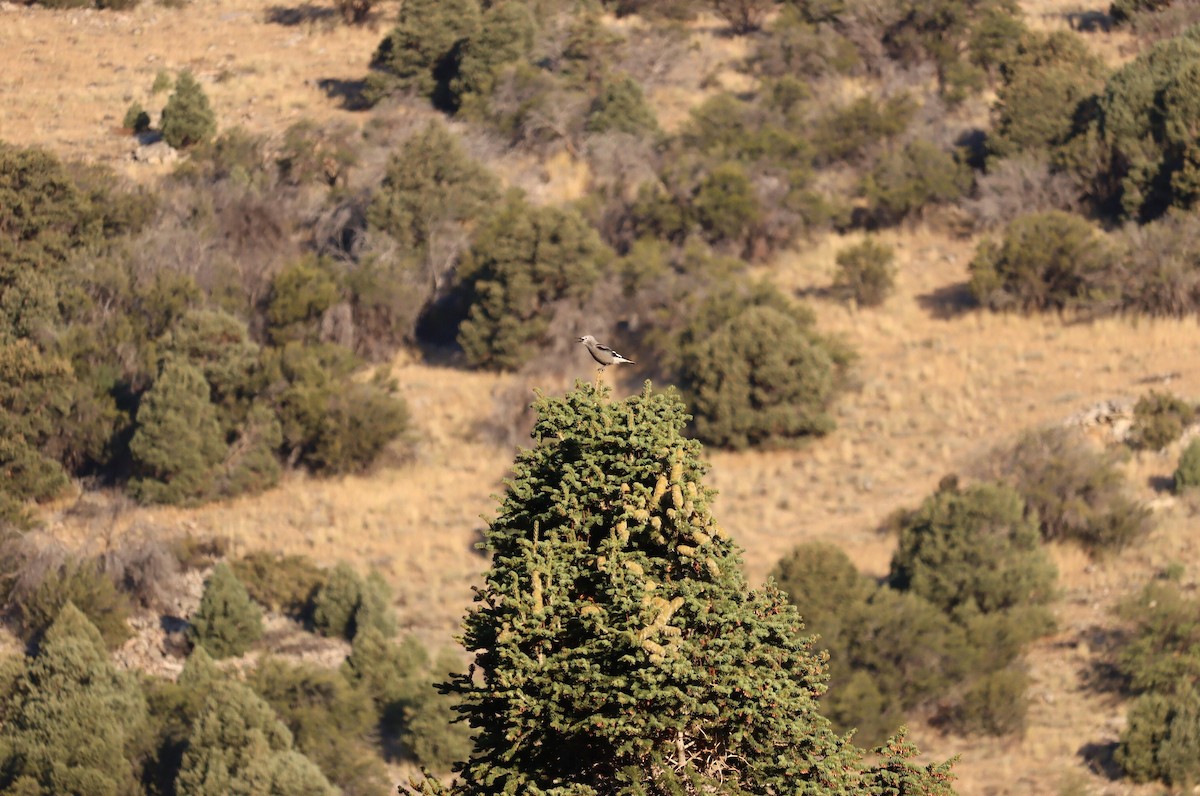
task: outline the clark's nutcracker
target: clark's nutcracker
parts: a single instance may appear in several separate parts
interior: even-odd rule
[[[605,345],[598,343],[594,337],[589,334],[579,338],[579,342],[584,344],[592,358],[601,366],[598,370],[602,371],[610,364],[636,364]]]

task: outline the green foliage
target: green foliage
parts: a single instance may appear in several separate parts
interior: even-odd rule
[[[1144,221],[1158,217],[1171,207],[1189,208],[1200,191],[1200,147],[1192,131],[1200,118],[1195,82],[1200,74],[1200,29],[1193,27],[1182,35],[1153,46],[1111,76],[1097,104],[1095,134],[1106,149],[1108,167],[1102,198],[1114,200],[1124,216]]]
[[[281,476],[281,467],[278,457],[283,441],[281,424],[273,411],[266,405],[260,403],[252,406],[245,420],[237,429],[217,483],[218,494],[230,496],[259,493],[277,485]]]
[[[753,70],[764,77],[779,78],[786,76],[805,77],[818,77],[828,74],[848,74],[861,65],[859,54],[850,40],[833,28],[808,18],[798,4],[788,3],[782,6],[776,16],[767,26],[768,35],[757,38],[749,63]]]
[[[425,250],[449,229],[459,229],[483,215],[499,199],[499,181],[491,172],[467,154],[459,138],[442,124],[433,122],[404,142],[389,160],[381,186],[373,197],[367,212],[368,224],[386,232],[404,247]]]
[[[477,0],[408,0],[401,7],[397,25],[379,45],[371,61],[372,74],[368,78],[365,94],[369,102],[377,102],[396,91],[444,100],[449,90],[449,83],[458,72],[460,60],[468,42],[479,33],[481,12]]]
[[[682,436],[687,417],[678,399],[648,390],[617,403],[589,386],[579,386],[562,398],[539,398],[532,450],[520,452],[499,511],[484,536],[493,561],[465,622],[464,647],[474,651],[474,674],[457,674],[447,688],[465,701],[460,709],[475,731],[474,749],[449,789],[427,780],[425,792],[599,793],[635,787],[645,794],[714,789],[727,793],[786,791],[884,793],[894,774],[906,783],[902,792],[949,793],[947,766],[918,768],[904,762],[913,751],[890,753],[876,765],[865,765],[862,752],[831,731],[815,700],[823,689],[824,663],[801,633],[800,619],[775,587],[747,591],[737,547],[713,522],[699,444]],[[678,757],[680,739],[692,755]]]
[[[816,150],[823,161],[853,160],[862,157],[882,142],[886,142],[904,131],[908,126],[916,109],[915,104],[907,94],[901,94],[880,100],[869,96],[863,96],[845,105],[832,110],[818,120],[814,133]]]
[[[1116,656],[1118,669],[1128,679],[1130,687],[1137,692],[1171,693],[1182,684],[1200,683],[1200,602],[1195,597],[1185,594],[1177,582],[1158,579],[1146,585],[1141,592],[1118,605],[1118,616],[1133,624],[1132,635]]]
[[[510,194],[495,213],[483,222],[459,268],[459,280],[467,296],[468,316],[459,324],[458,340],[471,366],[499,370],[515,370],[537,354],[560,303],[581,305],[588,297],[611,253],[577,211],[533,206],[516,194]]]
[[[715,296],[696,309],[677,343],[682,388],[695,417],[695,430],[702,441],[736,449],[767,444],[788,444],[833,430],[834,422],[828,411],[839,387],[849,355],[837,345],[815,334],[811,315],[771,289],[756,287],[748,294],[733,290]]]
[[[247,591],[229,566],[223,562],[217,564],[207,580],[199,606],[189,618],[188,638],[194,646],[203,646],[210,655],[217,659],[241,655],[262,636],[262,611],[251,600]]]
[[[711,243],[730,242],[744,246],[761,217],[761,210],[751,182],[743,166],[735,162],[727,162],[716,167],[699,181],[692,203],[692,208],[696,220]]]
[[[347,350],[334,346],[309,346],[293,343],[285,346],[275,364],[284,383],[278,386],[277,410],[282,428],[284,444],[291,460],[301,462],[314,471],[334,473],[361,471],[372,464],[381,451],[408,427],[407,405],[393,391],[393,386],[386,378],[386,371],[381,369],[371,381],[363,382],[350,377],[355,360]]]
[[[117,671],[110,661],[99,632],[81,612],[68,603],[48,629],[35,656],[28,659],[6,700],[3,725],[0,729],[0,786],[10,793],[59,794],[66,796],[109,796],[137,792],[141,754],[147,751],[147,705],[134,677]]]
[[[1080,132],[1081,103],[1090,102],[1102,87],[1106,71],[1103,63],[1089,48],[1080,36],[1072,32],[1061,31],[1050,34],[1026,34],[1001,67],[1003,82],[997,93],[995,130],[987,140],[988,152],[997,157],[1007,157],[1023,151],[1040,150],[1055,152],[1064,147],[1072,136]]]
[[[213,138],[217,128],[215,115],[203,90],[189,70],[185,70],[177,76],[174,89],[163,110],[160,122],[160,128],[164,140],[175,149],[182,149],[206,142]]]
[[[946,717],[947,726],[962,734],[980,734],[997,736],[1018,734],[1024,732],[1027,712],[1026,690],[1029,678],[1023,671],[1013,668],[1006,668],[983,675],[971,683]]]
[[[859,306],[872,307],[881,305],[894,287],[894,257],[892,248],[867,237],[861,243],[842,249],[836,256],[838,270],[833,283],[834,292],[848,300],[853,299]]]
[[[190,309],[183,312],[157,343],[162,360],[174,359],[200,369],[209,388],[209,397],[216,410],[223,433],[228,434],[245,421],[252,400],[262,389],[259,361],[259,346],[250,340],[246,322],[220,309]]]
[[[1098,449],[1072,429],[1048,428],[1024,434],[1011,450],[991,458],[994,476],[1010,484],[1023,496],[1029,511],[1036,513],[1043,538],[1048,541],[1067,539],[1076,541],[1093,553],[1120,549],[1145,536],[1153,522],[1148,508],[1131,497],[1124,476],[1118,468],[1118,454]]]
[[[1192,687],[1185,687],[1173,695],[1149,694],[1139,697],[1130,710],[1127,724],[1113,758],[1135,782],[1163,781],[1179,789],[1186,789],[1200,782],[1200,734],[1196,731],[1200,723],[1200,694]]]
[[[324,635],[352,639],[355,634],[354,618],[359,606],[364,585],[362,579],[348,563],[340,562],[329,574],[323,586],[314,597],[313,626]]]
[[[315,596],[326,582],[326,575],[311,559],[302,555],[275,555],[260,551],[253,551],[229,564],[233,572],[246,589],[251,599],[273,611],[285,613],[297,618],[306,618],[311,615]]]
[[[353,640],[361,630],[372,628],[380,632],[385,638],[395,636],[396,625],[390,588],[380,574],[373,570],[365,581],[345,562],[335,566],[313,599],[313,623],[315,628],[324,635]]]
[[[1055,210],[1021,216],[1009,225],[1000,242],[986,241],[980,245],[970,265],[972,294],[982,303],[993,309],[1043,310],[1102,305],[1113,300],[1113,291],[1109,286],[1109,271],[1114,257],[1107,242],[1091,224],[1079,216]]]
[[[862,190],[874,215],[883,223],[895,223],[930,205],[951,202],[961,197],[970,188],[972,177],[970,170],[951,153],[924,139],[915,139],[900,149],[883,156],[864,179]]]
[[[457,720],[458,698],[437,692],[432,684],[457,675],[461,668],[461,662],[455,654],[447,650],[436,659],[432,667],[432,683],[428,675],[411,693],[404,707],[404,723],[399,739],[410,755],[427,770],[446,772],[457,762],[468,758],[472,751],[471,731],[465,724]]]
[[[1129,432],[1129,443],[1136,448],[1150,450],[1160,450],[1179,439],[1186,427],[1192,423],[1196,414],[1195,407],[1172,393],[1152,390],[1140,398],[1134,406],[1134,420]]]
[[[232,793],[241,796],[332,796],[336,793],[316,764],[294,750],[292,735],[278,719],[270,706],[245,685],[223,680],[214,684],[190,732],[175,787],[175,792],[203,796],[225,796]]]
[[[1180,455],[1177,467],[1173,475],[1173,489],[1176,494],[1183,494],[1200,485],[1200,438],[1195,438],[1187,446]]]
[[[348,681],[366,691],[375,703],[376,711],[385,730],[394,734],[402,730],[404,725],[404,710],[415,701],[423,690],[433,690],[428,675],[430,661],[427,651],[414,636],[406,636],[398,643],[386,636],[376,627],[368,625],[354,635],[350,652],[340,670]]]
[[[1028,517],[1022,497],[1009,487],[983,484],[965,490],[944,489],[927,499],[920,508],[899,518],[899,547],[892,560],[889,581],[893,588],[915,592],[950,614],[962,617],[1044,605],[1052,598],[1056,572],[1041,547],[1036,517]],[[1030,639],[1050,623],[1047,614],[1029,627]]]
[[[284,345],[289,342],[316,343],[319,338],[319,324],[324,313],[340,300],[340,290],[332,263],[326,259],[309,256],[291,263],[273,277],[266,311],[267,333],[273,344]]]
[[[621,132],[633,135],[646,135],[658,132],[658,123],[653,111],[647,103],[640,84],[628,74],[607,80],[590,107],[585,123],[585,130],[594,133]]]
[[[216,409],[210,398],[210,388],[201,369],[181,359],[171,359],[166,362],[154,384],[144,395],[137,413],[137,429],[130,443],[135,471],[128,488],[139,501],[150,503],[197,503],[209,497],[213,491],[217,467],[227,452]]]
[[[499,72],[504,66],[523,62],[532,50],[537,25],[532,7],[519,0],[485,3],[478,31],[464,43],[456,75],[450,78],[448,96],[445,101],[451,109],[484,101],[493,93]]]
[[[1158,11],[1170,6],[1173,0],[1114,0],[1109,7],[1109,13],[1115,22],[1121,23],[1130,21],[1137,13]]]
[[[131,636],[131,632],[127,622],[131,606],[128,597],[118,590],[111,579],[101,571],[97,561],[93,560],[69,560],[47,574],[31,593],[20,601],[18,606],[22,636],[27,640],[37,639],[56,622],[68,605],[82,614],[98,630],[107,648],[116,648]]]
[[[247,680],[247,684],[272,707],[279,718],[292,734],[296,750],[306,756],[319,767],[329,781],[346,793],[384,793],[390,788],[381,759],[371,749],[371,734],[374,728],[374,717],[370,694],[355,688],[336,671],[306,663],[292,664],[273,659],[263,659]]]
[[[139,102],[134,101],[127,110],[123,119],[122,126],[136,134],[144,132],[150,128],[151,122],[149,115],[144,109]]]

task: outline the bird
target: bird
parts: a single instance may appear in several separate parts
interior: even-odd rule
[[[592,358],[601,366],[597,372],[602,372],[609,364],[636,364],[635,362],[627,358],[605,345],[598,343],[592,335],[586,335],[579,338],[579,342],[584,344]]]

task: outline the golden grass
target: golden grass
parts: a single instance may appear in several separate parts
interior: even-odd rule
[[[364,117],[341,108],[321,87],[321,81],[361,81],[372,53],[383,34],[382,22],[395,17],[396,2],[379,3],[375,24],[351,28],[332,15],[323,21],[286,25],[268,21],[272,9],[314,9],[317,14],[334,14],[332,1],[266,3],[254,0],[205,0],[174,11],[149,1],[126,13],[85,10],[60,11],[10,5],[0,14],[0,92],[0,139],[18,145],[43,145],[64,156],[110,164],[137,176],[155,168],[132,164],[126,159],[135,142],[117,131],[132,100],[141,102],[156,125],[168,93],[150,94],[158,70],[172,74],[187,67],[197,75],[213,106],[221,129],[240,126],[256,134],[280,134],[292,122],[305,118],[320,122],[338,120],[358,126]]]

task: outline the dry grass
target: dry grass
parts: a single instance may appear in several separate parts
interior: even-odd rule
[[[150,93],[157,72],[192,69],[211,100],[221,129],[240,125],[253,133],[280,134],[290,124],[305,117],[320,122],[336,120],[358,125],[363,116],[341,108],[340,99],[330,93],[360,81],[387,22],[395,16],[396,2],[380,2],[374,23],[359,27],[341,25],[331,1],[266,3],[253,0],[196,0],[183,9],[169,9],[150,1],[122,13],[83,10],[57,11],[7,4],[0,4],[0,71],[7,75],[0,83],[0,139],[18,145],[43,145],[60,154],[111,164],[136,174],[154,167],[133,165],[127,158],[135,142],[117,130],[131,101],[140,101],[156,124],[168,93]],[[301,20],[294,25],[270,20],[289,16]]]

